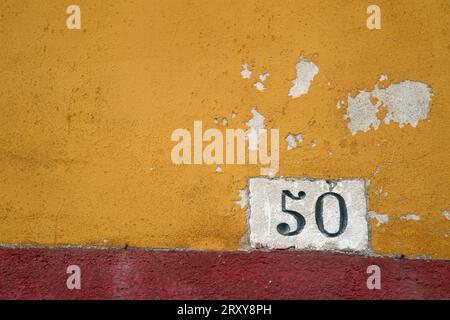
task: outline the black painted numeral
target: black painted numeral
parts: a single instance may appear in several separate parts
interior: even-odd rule
[[[317,199],[315,209],[315,215],[316,223],[321,233],[329,237],[336,237],[342,234],[345,230],[347,226],[348,218],[347,208],[345,201],[342,196],[336,193],[332,192],[328,192],[323,194]],[[339,228],[337,232],[333,233],[328,232],[325,228],[323,222],[323,201],[326,196],[331,196],[335,197],[338,201],[339,205],[340,217]]]
[[[344,198],[339,194],[332,192],[328,192],[323,194],[317,199],[315,207],[315,218],[317,226],[320,232],[327,237],[336,237],[342,234],[346,230],[348,222],[348,216],[347,207]],[[300,191],[297,196],[293,195],[289,190],[282,190],[282,196],[281,200],[282,212],[289,214],[296,219],[297,226],[292,232],[290,226],[286,223],[281,223],[277,225],[277,230],[281,235],[288,236],[292,236],[297,235],[304,229],[306,222],[305,218],[299,212],[287,209],[286,206],[286,197],[287,197],[293,200],[301,200],[305,198],[306,194],[304,191]],[[338,231],[334,233],[330,233],[325,229],[323,221],[323,203],[326,196],[332,196],[337,199],[339,206],[340,218]]]
[[[282,211],[293,216],[296,220],[297,226],[295,230],[291,231],[290,226],[286,223],[281,223],[277,225],[277,231],[281,234],[287,236],[293,236],[299,234],[303,229],[306,223],[305,218],[301,214],[297,212],[292,210],[288,210],[286,207],[286,197],[295,200],[299,200],[303,199],[307,195],[302,191],[298,192],[298,196],[293,195],[290,191],[286,190],[282,190],[282,197],[281,201],[282,205]]]

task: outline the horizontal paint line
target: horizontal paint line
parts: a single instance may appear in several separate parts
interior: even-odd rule
[[[0,248],[0,299],[7,299],[450,299],[450,262],[437,260],[414,260],[359,256],[336,253],[282,251],[263,252],[173,251],[75,249],[36,249]],[[81,290],[69,290],[65,284],[69,275],[66,271],[69,265],[78,265],[81,270]],[[381,271],[381,290],[371,290],[367,288],[367,268],[371,265],[378,265]]]

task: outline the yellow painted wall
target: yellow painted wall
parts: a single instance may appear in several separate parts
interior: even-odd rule
[[[205,128],[222,127],[213,123],[214,117],[228,117],[230,128],[245,128],[253,105],[265,116],[267,128],[280,128],[280,175],[322,178],[359,177],[370,179],[369,210],[390,215],[390,221],[377,227],[376,220],[371,220],[373,249],[377,254],[398,253],[450,259],[449,232],[450,222],[442,212],[450,209],[450,94],[449,90],[450,10],[449,1],[375,1],[382,9],[382,30],[368,30],[366,25],[368,1],[236,1],[214,0],[115,1],[3,0],[0,4],[0,124],[0,243],[10,244],[135,246],[157,248],[236,249],[246,247],[241,240],[247,229],[245,210],[235,204],[249,177],[260,175],[258,166],[223,165],[223,173],[215,173],[216,165],[176,166],[172,164],[170,134],[177,128],[192,128],[194,120],[202,120]],[[359,89],[371,89],[381,74],[387,74],[392,82],[415,80],[429,84],[434,94],[428,119],[421,121],[416,128],[392,123],[365,133],[351,134],[343,117],[345,110],[336,108],[336,101]],[[296,75],[295,67],[301,51],[320,68],[307,95],[292,100],[287,94]],[[81,6],[82,30],[67,30],[65,9],[71,2]],[[287,152],[284,136],[301,131],[306,141],[299,147]],[[270,73],[264,93],[253,87],[255,76],[266,71]],[[241,79],[242,63],[249,63],[254,80]],[[399,220],[400,214],[419,214],[421,221]],[[308,146],[311,139],[318,139],[315,149]],[[388,196],[375,194],[381,186]],[[230,118],[233,110],[238,117]]]

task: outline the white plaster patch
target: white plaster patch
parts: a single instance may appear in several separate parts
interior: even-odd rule
[[[430,108],[429,106],[432,94],[429,86],[423,83],[406,80],[398,84],[392,84],[385,89],[375,89],[374,96],[385,104],[388,108],[388,112],[383,121],[388,124],[392,121],[397,122],[401,128],[406,124],[410,124],[412,127],[416,127],[419,121],[427,118]]]
[[[398,123],[401,128],[406,124],[416,127],[419,121],[427,118],[430,108],[430,103],[432,95],[430,87],[424,83],[407,80],[396,84],[392,84],[385,88],[380,90],[376,84],[371,92],[361,91],[353,98],[349,93],[347,101],[347,112],[344,119],[349,119],[348,127],[353,135],[360,131],[366,132],[372,129],[378,129],[381,120],[376,116],[381,106],[387,107],[387,112],[383,120],[386,125],[392,121]],[[378,99],[374,105],[371,103],[371,97]]]
[[[293,86],[290,89],[288,96],[289,96],[295,99],[307,93],[309,90],[311,83],[316,75],[318,74],[319,70],[318,66],[312,62],[304,59],[302,54],[299,61],[296,66],[296,72],[297,78],[292,81]]]
[[[354,99],[351,95],[348,95],[348,105],[347,112],[344,119],[350,119],[350,123],[349,121],[348,126],[353,135],[354,134],[359,131],[367,132],[372,128],[377,130],[381,122],[377,117],[378,108],[381,106],[381,102],[378,101],[375,107],[370,100],[372,93],[364,91],[360,91]]]
[[[377,214],[376,212],[372,211],[371,210],[368,214],[370,218],[375,218],[377,221],[377,225],[375,226],[379,227],[381,225],[389,222],[389,216],[386,214]]]
[[[243,64],[242,66],[243,70],[241,72],[241,77],[244,79],[250,79],[251,77],[252,72],[249,69],[248,64]]]
[[[249,150],[258,150],[258,142],[259,130],[265,129],[264,123],[265,119],[265,117],[259,113],[256,109],[256,107],[253,107],[251,111],[251,112],[253,116],[246,124],[250,129],[248,130],[246,134],[249,141]]]
[[[240,200],[235,202],[236,204],[240,205],[241,208],[244,208],[248,206],[249,204],[249,190],[247,189],[241,189],[243,190],[239,190],[239,192]]]
[[[275,249],[280,249],[293,247],[299,249],[334,250],[353,250],[358,251],[367,250],[369,241],[368,232],[365,184],[363,180],[341,180],[328,183],[324,180],[314,180],[302,178],[282,178],[278,179],[258,178],[251,178],[249,182],[250,200],[249,220],[250,232],[250,242],[253,248],[265,247]],[[344,199],[347,212],[347,223],[345,227],[341,227],[341,213],[337,198],[331,194],[323,195],[331,191]],[[322,217],[324,230],[330,234],[320,231],[316,217],[316,204],[321,195],[323,203]],[[304,228],[298,233],[291,236],[286,233],[296,231],[299,225],[294,216],[286,210],[294,211],[300,214],[305,220]],[[305,194],[303,198],[296,200],[285,196],[285,212],[282,211],[282,196],[284,191],[288,191],[297,198],[303,190]],[[340,235],[332,236],[342,228]]]
[[[442,212],[442,215],[448,220],[450,220],[450,215],[449,211],[446,210]]]
[[[402,220],[413,220],[417,221],[421,220],[420,216],[419,216],[415,214],[409,214],[405,215],[401,215],[400,218]]]

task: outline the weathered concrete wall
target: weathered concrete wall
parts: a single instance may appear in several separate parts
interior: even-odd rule
[[[449,19],[448,1],[376,1],[382,11],[381,30],[369,30],[366,26],[367,1],[140,1],[73,1],[81,7],[81,30],[68,30],[65,25],[67,1],[1,1],[0,8],[1,127],[0,134],[0,244],[55,246],[62,245],[230,250],[248,248],[246,208],[239,205],[239,191],[248,188],[248,177],[261,175],[260,167],[253,165],[173,165],[171,133],[178,128],[193,130],[194,121],[202,121],[205,128],[247,128],[253,126],[280,129],[280,161],[275,177],[358,178],[368,182],[368,209],[371,213],[370,247],[375,253],[449,259],[450,163],[448,159],[450,128]]]

